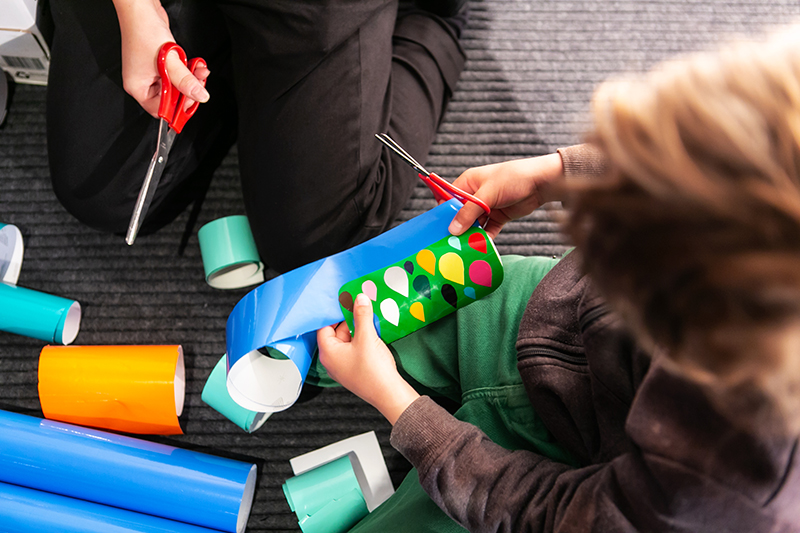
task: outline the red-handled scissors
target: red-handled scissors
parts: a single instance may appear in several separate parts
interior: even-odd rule
[[[185,51],[174,42],[166,42],[160,49],[157,59],[157,66],[161,79],[161,93],[158,114],[160,118],[157,147],[149,166],[131,218],[126,236],[127,245],[132,245],[149,208],[166,164],[168,156],[174,142],[176,135],[180,133],[188,120],[193,116],[200,104],[196,101],[186,109],[186,97],[172,84],[166,69],[166,57],[172,51],[176,51],[179,57],[193,74],[197,68],[208,66],[202,58],[195,58],[188,62]],[[205,85],[205,80],[201,80],[201,84]]]
[[[419,176],[426,184],[432,192],[437,201],[448,201],[454,197],[464,204],[470,202],[475,204],[483,210],[487,216],[491,213],[490,207],[483,201],[453,185],[449,182],[434,173],[429,172],[420,164],[405,150],[401,147],[389,136],[385,133],[376,134],[376,138],[398,155],[418,172]]]

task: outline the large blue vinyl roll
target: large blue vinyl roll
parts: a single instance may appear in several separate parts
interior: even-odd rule
[[[96,430],[0,411],[0,481],[17,485],[228,532],[240,532],[244,530],[252,501],[256,478],[255,465]]]
[[[0,482],[0,529],[5,533],[29,533],[35,531],[46,531],[64,533],[218,533],[218,531],[94,503]]]

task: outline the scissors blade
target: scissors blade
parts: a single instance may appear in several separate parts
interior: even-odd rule
[[[408,164],[415,169],[418,173],[427,177],[431,174],[409,154],[406,150],[401,147],[386,133],[381,133],[375,135],[378,140],[398,155]]]
[[[160,119],[159,123],[158,146],[150,163],[131,218],[126,236],[126,244],[132,245],[151,204],[167,161],[168,155],[177,133],[169,127],[167,120]]]

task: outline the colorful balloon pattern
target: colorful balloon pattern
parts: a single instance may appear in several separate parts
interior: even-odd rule
[[[481,228],[473,227],[462,235],[446,237],[404,260],[347,283],[340,289],[339,302],[352,333],[352,311],[354,298],[360,292],[366,293],[373,302],[376,328],[384,341],[388,343],[404,336],[491,293],[502,283],[503,275],[502,263],[492,242]]]

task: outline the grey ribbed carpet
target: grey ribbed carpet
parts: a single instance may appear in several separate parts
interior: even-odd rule
[[[279,486],[290,475],[289,458],[355,434],[376,430],[396,486],[409,466],[388,444],[389,425],[371,408],[345,390],[307,391],[296,406],[272,416],[257,434],[247,435],[203,403],[199,395],[211,369],[223,352],[226,316],[245,291],[217,291],[205,285],[196,234],[199,225],[222,216],[242,213],[235,150],[217,172],[196,225],[184,247],[182,243],[188,212],[155,236],[141,237],[133,248],[126,246],[121,238],[100,234],[78,224],[58,204],[49,185],[45,140],[44,88],[18,85],[6,124],[0,130],[0,222],[16,224],[22,231],[27,246],[19,285],[81,301],[85,314],[76,344],[182,344],[186,353],[187,381],[186,409],[181,421],[186,435],[158,441],[259,462],[260,476],[248,531],[299,531]],[[758,34],[766,27],[799,19],[800,3],[787,0],[738,1],[686,0],[638,1],[573,1],[471,0],[471,18],[463,40],[469,60],[429,160],[431,169],[450,179],[472,166],[546,152],[576,142],[588,125],[586,111],[595,84],[616,73],[644,70],[658,60],[680,53],[709,48],[715,42],[731,36]],[[37,361],[42,342],[0,332],[0,408],[40,416],[37,394]],[[508,226],[496,242],[502,254],[551,255],[567,248],[554,219],[557,209],[548,207]],[[400,218],[407,219],[435,205],[422,184]]]

